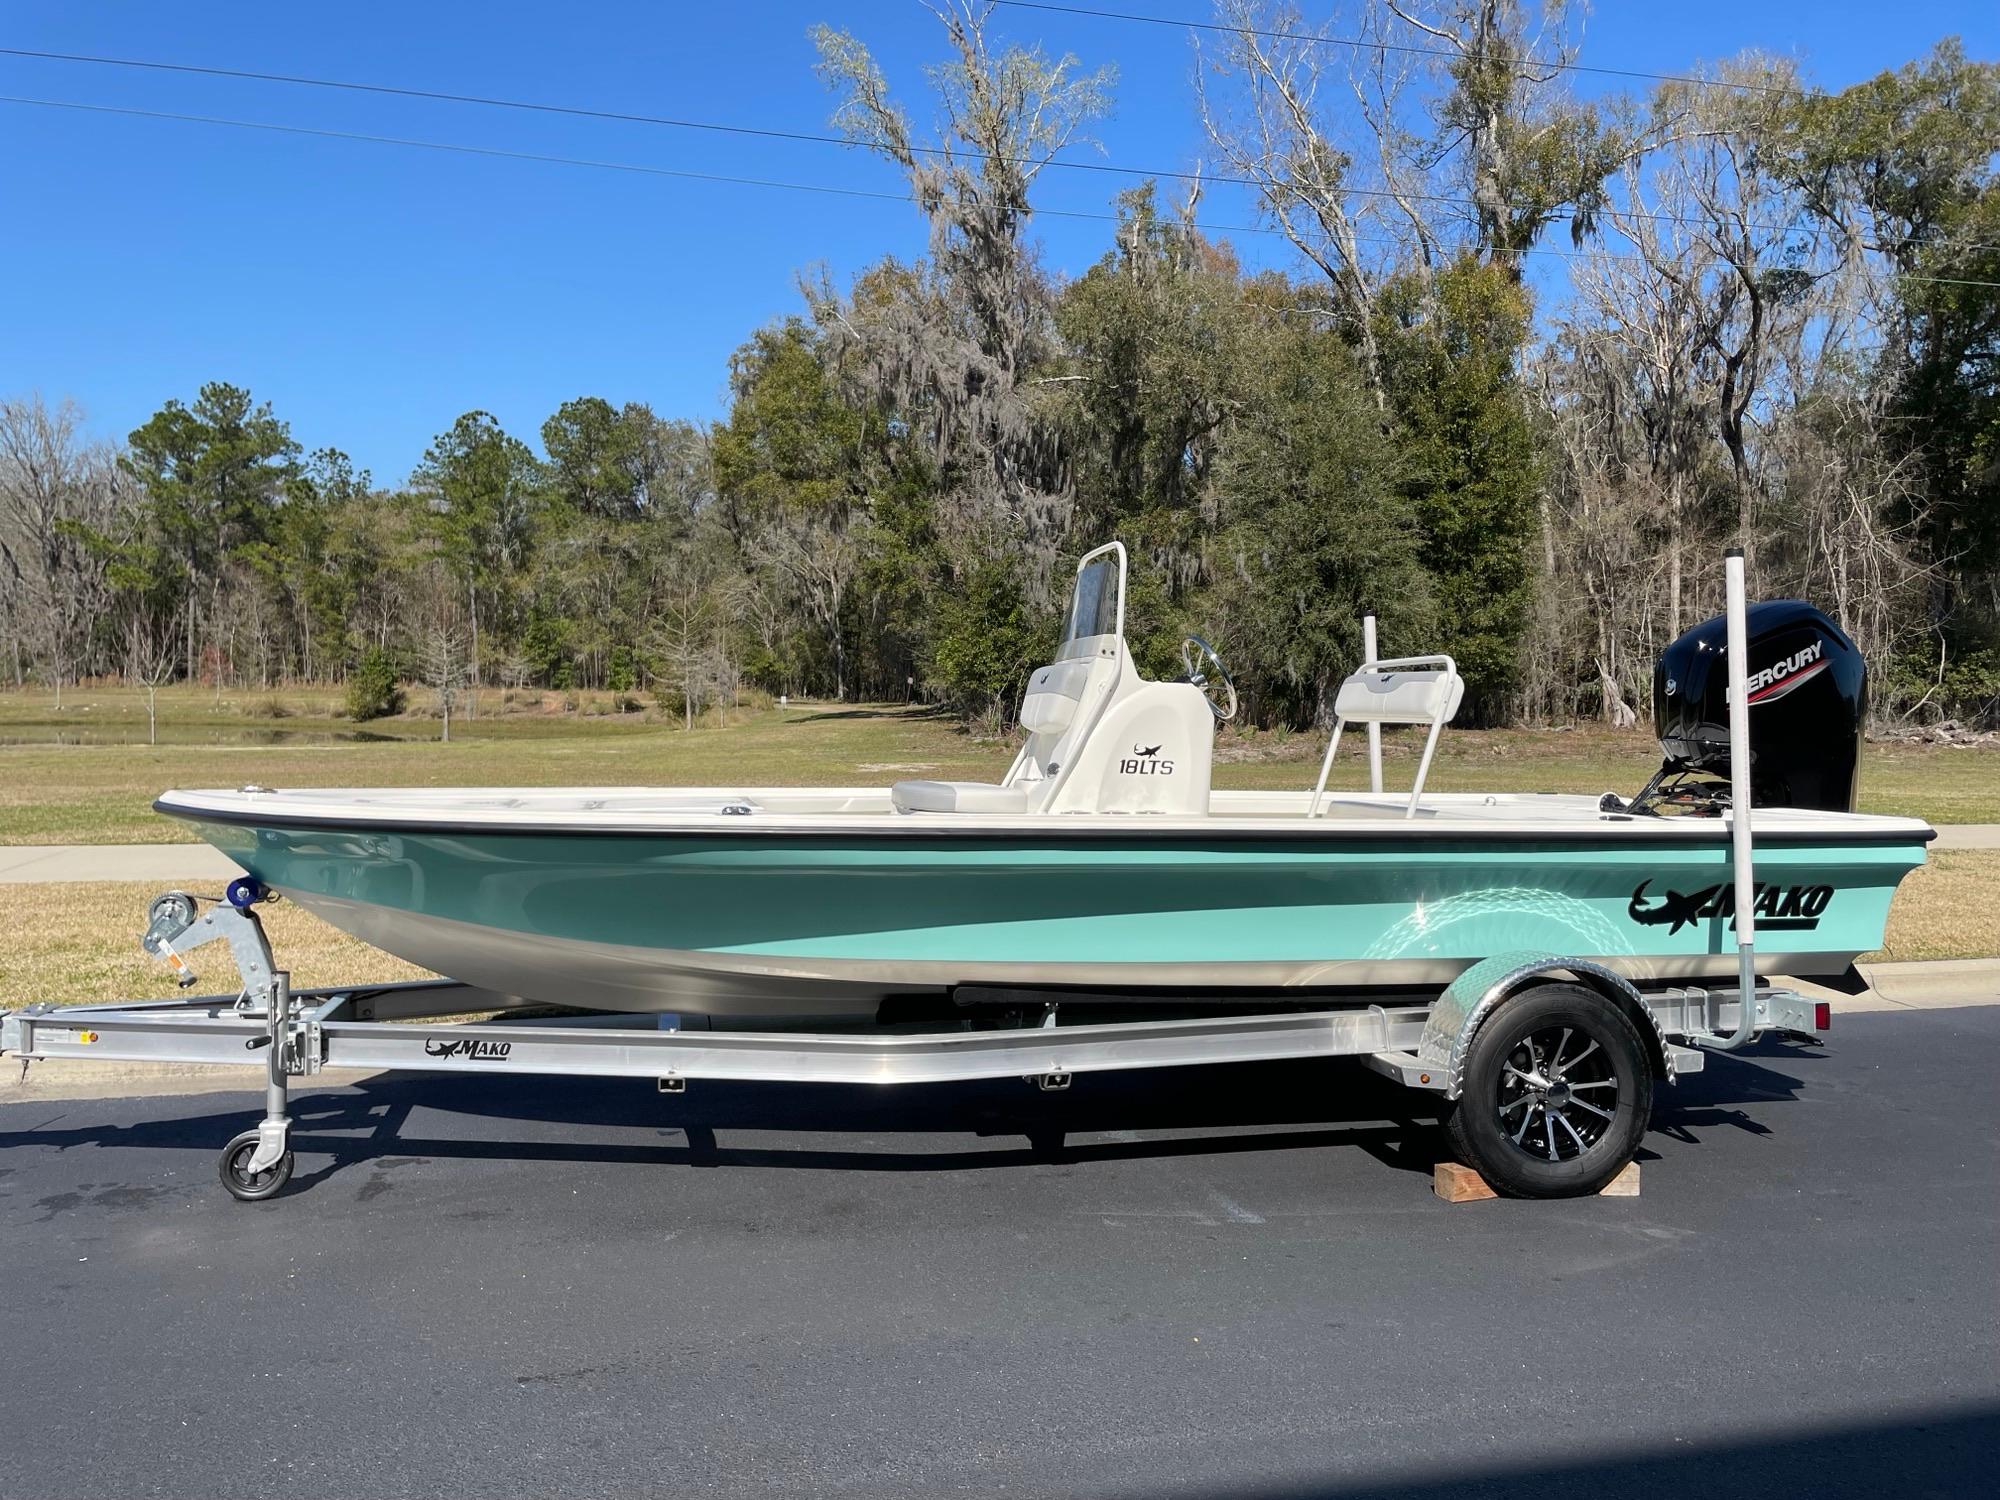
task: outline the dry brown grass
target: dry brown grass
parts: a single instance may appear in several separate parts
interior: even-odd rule
[[[1879,960],[1900,961],[2000,957],[2000,850],[1944,850],[1931,852],[1926,866],[1912,872],[1899,888],[1892,909],[1884,948],[1872,957]]]
[[[179,688],[161,696],[161,745],[146,746],[143,704],[128,690],[91,689],[56,717],[44,695],[0,691],[0,844],[144,843],[192,840],[191,829],[149,811],[162,789],[263,783],[283,787],[507,785],[878,785],[899,775],[991,780],[1004,772],[1016,752],[1013,738],[979,739],[949,717],[899,705],[804,705],[739,713],[726,728],[706,719],[692,732],[645,715],[554,711],[548,695],[532,695],[541,707],[455,723],[450,745],[435,741],[436,723],[418,714],[359,727],[386,740],[355,739],[356,726],[330,717],[328,690],[288,689],[281,698],[289,717],[273,721],[265,704]],[[1565,729],[1451,730],[1442,737],[1428,785],[1436,791],[1635,792],[1659,765],[1659,747],[1646,731],[1579,726]],[[2000,749],[1899,743],[1866,747],[1860,810],[1921,816],[1935,823],[2000,822]],[[1216,785],[1229,788],[1307,788],[1313,781],[1324,735],[1243,731],[1218,739]],[[1424,735],[1392,728],[1385,738],[1386,785],[1407,788]],[[1359,735],[1345,749],[1331,785],[1356,789],[1367,782]]]
[[[0,884],[0,911],[6,915],[10,941],[0,949],[0,1011],[35,1002],[68,1004],[171,997],[178,993],[168,966],[139,949],[147,904],[161,889],[159,882],[94,882],[90,883]],[[262,911],[275,953],[299,987],[424,978],[426,973],[348,936],[290,903],[278,902]],[[226,946],[218,942],[193,953],[190,961],[200,977],[195,993],[228,992],[239,983]]]
[[[0,912],[6,916],[12,941],[0,950],[0,1011],[36,1002],[70,1004],[170,997],[177,993],[168,967],[139,950],[146,904],[160,889],[153,881],[0,885]],[[1904,881],[1892,908],[1887,943],[1875,959],[1906,960],[2000,957],[2000,851],[1940,851]],[[353,939],[289,903],[280,902],[263,911],[276,954],[300,987],[424,978],[424,972]],[[202,994],[232,990],[238,982],[225,950],[219,943],[193,955]]]

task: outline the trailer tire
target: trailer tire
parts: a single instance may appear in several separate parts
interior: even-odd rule
[[[1517,994],[1496,1007],[1472,1037],[1460,1096],[1443,1121],[1452,1147],[1498,1192],[1509,1197],[1557,1198],[1597,1194],[1631,1160],[1648,1128],[1654,1076],[1644,1041],[1625,1010],[1599,992],[1574,983],[1547,983]]]
[[[252,1202],[270,1198],[283,1189],[291,1177],[294,1166],[294,1153],[288,1148],[272,1167],[253,1174],[248,1171],[248,1164],[255,1154],[260,1141],[260,1132],[254,1129],[242,1133],[232,1139],[222,1152],[218,1164],[219,1176],[226,1190],[239,1201]]]

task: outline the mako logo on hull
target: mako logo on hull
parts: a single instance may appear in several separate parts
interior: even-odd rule
[[[1704,919],[1725,918],[1734,926],[1735,898],[1733,882],[1722,882],[1685,894],[1668,889],[1661,898],[1649,901],[1647,895],[1651,882],[1646,880],[1634,891],[1627,911],[1631,919],[1643,925],[1668,925],[1670,936]],[[1782,886],[1758,882],[1755,888],[1753,913],[1759,927],[1769,930],[1813,930],[1832,897],[1832,887],[1824,884]]]
[[[1170,776],[1174,773],[1174,761],[1158,759],[1162,745],[1145,746],[1134,744],[1132,755],[1119,761],[1120,774],[1147,776],[1153,775]]]

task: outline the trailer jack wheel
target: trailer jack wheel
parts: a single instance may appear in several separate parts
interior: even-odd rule
[[[218,1164],[221,1181],[228,1192],[239,1201],[254,1202],[272,1197],[284,1187],[291,1177],[294,1165],[294,1154],[288,1147],[273,1165],[253,1173],[249,1165],[257,1152],[261,1139],[259,1130],[253,1129],[234,1137],[221,1153]]]

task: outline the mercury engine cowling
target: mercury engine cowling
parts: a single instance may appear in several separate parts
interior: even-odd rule
[[[1850,638],[1820,610],[1798,599],[1752,604],[1746,613],[1752,792],[1755,805],[1852,811],[1855,807],[1866,700],[1866,670],[1862,656]],[[1730,769],[1726,616],[1718,616],[1689,629],[1666,648],[1655,667],[1654,717],[1665,757],[1661,771],[1633,805],[1636,811],[1709,810],[1726,803]]]

